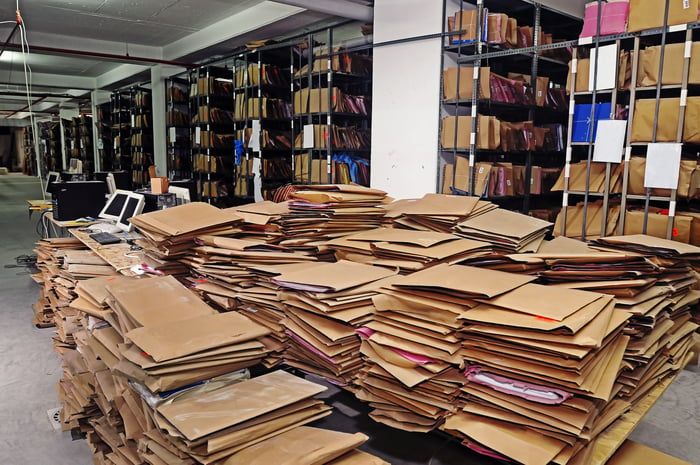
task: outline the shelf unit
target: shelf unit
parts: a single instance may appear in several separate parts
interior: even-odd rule
[[[37,166],[37,162],[34,141],[34,130],[30,127],[26,127],[22,130],[23,138],[23,149],[24,155],[22,171],[25,175],[37,175],[39,172]]]
[[[110,101],[111,117],[111,137],[115,163],[113,168],[131,172],[132,166],[131,125],[131,109],[133,105],[133,101],[132,92],[128,89],[123,89],[112,92]]]
[[[190,133],[189,83],[187,79],[182,77],[172,77],[166,80],[166,120],[167,142],[167,175],[172,180],[192,179],[192,159]]]
[[[130,112],[131,140],[131,159],[132,184],[137,188],[149,184],[150,178],[148,171],[149,167],[154,164],[153,149],[153,124],[151,90],[139,87],[135,87],[130,89],[133,105]]]
[[[443,32],[445,42],[443,47],[440,113],[441,117],[440,140],[438,144],[440,174],[438,178],[438,189],[445,193],[482,196],[504,207],[528,213],[551,204],[558,194],[550,192],[558,173],[563,168],[568,100],[564,90],[571,47],[576,43],[572,36],[580,29],[580,21],[549,9],[535,2],[445,0],[444,6],[446,17]],[[490,27],[501,32],[484,34],[484,21],[503,25],[502,29]]]
[[[115,159],[114,146],[112,130],[112,120],[111,103],[107,102],[97,106],[97,118],[96,122],[98,138],[95,142],[98,150],[98,155],[100,159],[101,171],[112,171],[117,168],[117,163]]]
[[[354,183],[368,185],[371,157],[371,88],[372,64],[371,49],[355,47],[351,50],[334,39],[334,30],[330,27],[324,31],[308,35],[305,42],[308,47],[308,53],[296,57],[292,67],[294,95],[294,118],[292,128],[294,135],[294,148],[293,169],[295,183]]]
[[[692,71],[691,61],[700,58],[700,23],[697,22],[626,33],[580,39],[574,51],[571,82],[576,84],[582,61],[603,47],[615,46],[619,59],[615,62],[617,81],[612,89],[578,91],[576,86],[570,94],[571,104],[592,103],[611,103],[609,119],[627,119],[620,163],[602,163],[593,161],[594,143],[592,130],[586,142],[567,141],[567,165],[562,213],[557,232],[562,235],[586,239],[600,235],[642,232],[661,236],[671,239],[677,235],[677,220],[681,209],[697,209],[689,191],[689,170],[696,166],[700,151],[699,141],[689,142],[684,132],[697,127],[695,120],[686,118],[688,105],[700,103],[700,73]],[[664,142],[682,144],[681,179],[680,189],[645,189],[644,169],[649,143]],[[586,167],[585,188],[579,191],[570,188],[572,167],[575,162],[582,162]],[[609,64],[589,60],[590,73],[597,80],[599,74],[596,67],[607,68]],[[579,211],[581,223],[567,220],[570,211]],[[599,185],[603,175],[602,190],[598,193],[588,187],[591,183]],[[667,211],[667,216],[651,215],[656,211]],[[679,121],[675,127],[668,127],[677,115]],[[601,219],[599,224],[591,224],[599,214]],[[572,200],[578,200],[578,206],[571,206]],[[601,56],[604,52],[596,52],[593,57]],[[593,108],[588,119],[593,121]],[[688,179],[682,180],[684,170]]]
[[[203,66],[190,71],[190,96],[191,134],[194,177],[197,182],[200,200],[224,206],[229,204],[233,191],[235,167],[235,126],[233,121],[215,123],[213,115],[222,114],[233,114],[233,72],[230,68],[209,66]]]

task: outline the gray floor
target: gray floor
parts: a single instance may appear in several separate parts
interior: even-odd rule
[[[0,367],[0,463],[7,465],[88,465],[92,463],[90,451],[83,440],[73,441],[69,434],[54,431],[46,411],[59,406],[54,386],[60,376],[60,364],[51,347],[52,329],[36,329],[31,324],[31,305],[37,298],[37,287],[22,268],[4,268],[14,263],[17,256],[30,253],[38,237],[35,231],[37,215],[28,220],[26,199],[41,198],[38,180],[22,176],[0,176],[0,266]],[[363,448],[381,456],[395,465],[406,464],[454,465],[484,462],[445,437],[410,434],[386,428],[367,419],[361,412],[363,408],[344,392],[334,392],[326,400],[339,411],[320,425],[346,431],[357,430],[365,432],[372,438]],[[632,435],[633,439],[697,465],[700,465],[700,374],[697,366],[683,372]]]

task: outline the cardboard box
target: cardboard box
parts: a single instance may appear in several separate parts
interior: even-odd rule
[[[661,0],[630,0],[630,7],[627,31],[632,32],[662,27],[665,14],[665,1]],[[698,16],[698,0],[669,0],[668,25],[672,25],[689,23],[697,21]]]
[[[443,71],[443,97],[448,100],[457,99],[471,99],[473,96],[474,81],[473,77],[474,69],[467,67],[452,67]],[[490,99],[491,97],[489,81],[490,67],[480,67],[479,90],[479,98]],[[459,78],[459,92],[457,83]]]
[[[631,142],[652,142],[654,122],[656,107],[655,99],[641,99],[636,101],[631,133]],[[662,98],[659,102],[659,115],[657,127],[656,142],[672,142],[676,141],[677,132],[679,120],[680,104],[680,98]]]
[[[168,193],[169,181],[167,177],[152,177],[151,180],[151,193],[155,194]]]

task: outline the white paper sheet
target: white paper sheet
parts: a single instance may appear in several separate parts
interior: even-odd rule
[[[597,79],[596,86],[596,90],[614,89],[617,78],[617,69],[618,55],[617,44],[599,47],[599,55]],[[595,67],[596,49],[592,48],[590,56],[589,83],[589,89],[593,89],[593,84],[595,72]]]
[[[682,144],[678,143],[653,143],[648,145],[647,152],[644,186],[648,188],[676,189],[678,185],[679,177]]]
[[[595,144],[593,156],[593,162],[621,163],[626,133],[627,120],[599,120],[597,127]]]

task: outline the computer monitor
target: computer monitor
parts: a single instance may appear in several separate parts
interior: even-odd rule
[[[107,175],[105,179],[106,181],[108,192],[110,195],[115,193],[117,189],[115,179],[113,174],[111,173],[107,173]]]
[[[46,194],[52,194],[55,186],[52,185],[52,183],[59,182],[61,179],[61,175],[57,172],[50,171],[47,175],[46,182],[45,187],[44,185],[44,190]]]
[[[133,226],[128,220],[132,217],[140,214],[144,208],[145,199],[143,195],[129,192],[123,209],[117,221],[116,225],[125,232],[129,232],[132,230]]]
[[[190,203],[191,199],[190,198],[190,192],[188,188],[183,187],[169,186],[168,191],[170,193],[175,193],[177,200],[177,205],[181,205],[183,204]]]
[[[116,222],[119,218],[125,205],[130,193],[129,191],[117,190],[110,197],[104,207],[100,212],[98,216],[99,218],[113,220]]]

